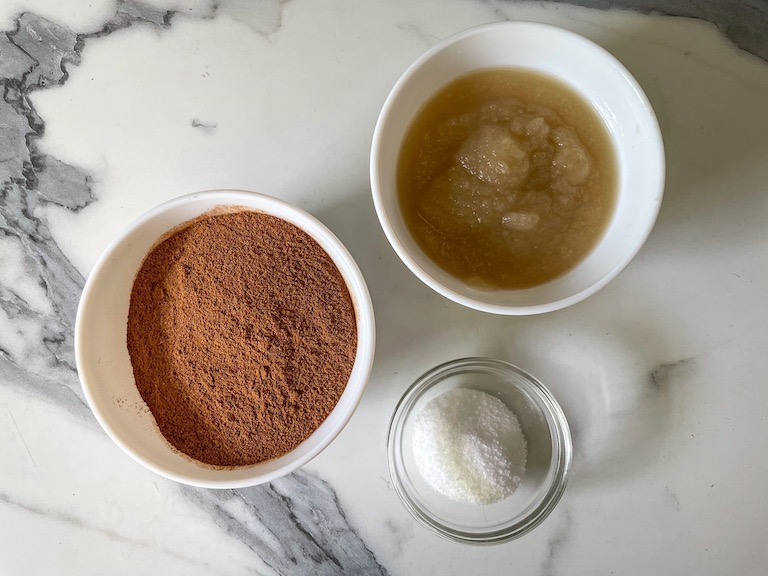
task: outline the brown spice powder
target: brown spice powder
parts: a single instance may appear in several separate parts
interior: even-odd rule
[[[136,384],[165,438],[179,451],[200,462],[215,466],[244,466],[276,458],[292,450],[318,428],[337,404],[351,373],[357,346],[356,315],[349,291],[332,259],[310,236],[291,223],[269,215],[245,210],[201,217],[171,234],[149,252],[135,280],[131,295],[127,331],[127,342]]]

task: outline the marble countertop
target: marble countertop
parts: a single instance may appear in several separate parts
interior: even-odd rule
[[[768,304],[768,2],[648,1],[555,3],[465,0],[402,2],[195,0],[114,1],[11,0],[0,5],[0,184],[0,571],[1,575],[482,574],[764,574],[768,565]],[[74,364],[73,327],[80,291],[97,257],[119,230],[149,208],[178,195],[213,187],[251,189],[284,198],[317,216],[345,242],[367,278],[377,316],[377,355],[373,374],[357,413],[333,444],[302,470],[263,487],[218,491],[185,487],[148,472],[123,453],[100,429],[83,398]],[[368,179],[369,144],[380,107],[397,77],[424,50],[465,27],[506,19],[538,20],[571,29],[606,47],[637,77],[657,112],[665,140],[669,174],[657,226],[637,258],[610,286],[578,305],[539,317],[506,318],[465,309],[432,292],[404,267],[386,241],[375,217]],[[440,539],[412,519],[391,487],[385,456],[386,428],[398,398],[415,377],[440,362],[472,354],[509,360],[539,377],[559,399],[571,424],[576,449],[571,481],[557,509],[539,528],[519,540],[492,547],[468,547]]]

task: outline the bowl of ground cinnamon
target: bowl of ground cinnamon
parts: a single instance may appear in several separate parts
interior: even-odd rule
[[[232,488],[264,483],[297,469],[319,453],[338,435],[357,407],[372,367],[375,342],[373,310],[365,281],[348,251],[324,225],[310,215],[276,198],[249,192],[224,190],[193,194],[164,203],[139,218],[111,244],[97,262],[85,286],[78,311],[75,332],[76,363],[86,399],[106,433],[135,460],[163,476],[190,485],[215,488]]]

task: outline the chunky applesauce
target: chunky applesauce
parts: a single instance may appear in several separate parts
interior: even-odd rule
[[[405,222],[419,245],[433,261],[450,273],[478,287],[490,289],[518,289],[540,284],[562,275],[584,259],[601,238],[614,209],[617,185],[617,166],[613,147],[605,124],[590,104],[568,86],[547,76],[523,69],[488,69],[459,78],[444,88],[421,110],[407,132],[398,162],[398,195]]]

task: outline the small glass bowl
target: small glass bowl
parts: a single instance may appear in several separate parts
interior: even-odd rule
[[[447,539],[466,543],[489,544],[504,542],[521,536],[540,524],[556,506],[565,489],[572,460],[572,444],[568,424],[560,407],[552,395],[538,380],[509,363],[489,358],[466,358],[448,362],[433,368],[416,380],[397,405],[390,425],[387,442],[390,473],[397,493],[407,508],[418,521]],[[412,448],[413,427],[416,417],[427,402],[447,391],[456,388],[467,388],[483,391],[500,399],[517,417],[527,442],[527,463],[521,484],[513,494],[501,501],[487,505],[474,505],[454,502],[431,488],[423,479],[417,467]]]

